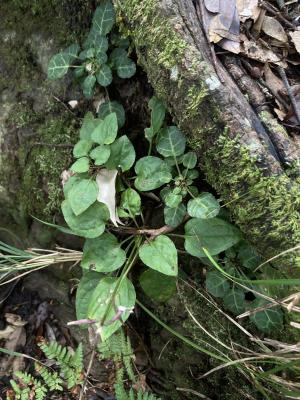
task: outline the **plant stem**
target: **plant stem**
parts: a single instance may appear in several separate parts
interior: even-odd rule
[[[118,227],[117,229],[119,232],[136,235],[147,235],[151,237],[149,238],[154,238],[159,235],[163,234],[167,234],[172,232],[178,228],[179,227],[172,227],[167,225],[161,226],[163,227],[153,229],[141,228],[143,229],[138,229],[130,227],[124,227],[126,228]],[[182,223],[186,222],[186,221],[190,218],[188,214],[187,214],[183,220]]]

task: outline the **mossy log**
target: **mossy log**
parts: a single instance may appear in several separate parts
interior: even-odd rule
[[[300,152],[296,145],[268,111],[261,109],[256,113],[246,98],[220,61],[214,58],[201,25],[201,19],[195,5],[199,1],[185,0],[115,0],[120,25],[122,30],[130,33],[134,41],[139,62],[146,72],[149,80],[157,95],[165,101],[175,121],[186,134],[190,145],[198,152],[200,161],[199,166],[206,176],[207,180],[221,196],[223,203],[227,205],[233,218],[249,240],[266,259],[298,245],[300,240],[300,197],[299,158]],[[288,252],[281,261],[281,267],[300,264],[299,252]]]

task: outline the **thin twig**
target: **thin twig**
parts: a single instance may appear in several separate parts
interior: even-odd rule
[[[287,78],[285,71],[282,67],[278,66],[278,71],[282,79],[287,91],[289,97],[292,104],[297,118],[299,123],[300,123],[300,111],[297,103]]]
[[[282,15],[279,11],[272,7],[264,1],[261,0],[259,3],[259,6],[264,9],[266,10],[272,15],[276,17],[289,27],[293,29],[295,29],[295,26],[289,21],[284,17]]]
[[[162,234],[167,234],[172,232],[178,228],[178,226],[176,227],[172,227],[167,225],[161,226],[163,227],[153,229],[152,227],[151,229],[145,228],[139,229],[131,227],[122,227],[120,226],[116,228],[112,227],[113,230],[117,230],[121,233],[137,235],[147,235],[151,237],[149,238],[154,238]],[[187,221],[190,217],[186,215],[182,222],[183,223]]]
[[[96,352],[96,343],[93,347],[92,353],[89,362],[88,367],[87,369],[85,378],[81,389],[79,397],[79,400],[82,400],[83,398],[87,383],[89,374],[90,374],[91,369],[95,358]]]

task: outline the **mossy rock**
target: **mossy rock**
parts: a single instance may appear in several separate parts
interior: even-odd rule
[[[77,2],[46,0],[13,0],[0,3],[0,17],[3,22],[0,31],[3,40],[0,45],[0,112],[0,166],[1,170],[0,189],[1,220],[4,225],[11,225],[13,221],[24,224],[30,214],[47,220],[59,209],[61,194],[60,174],[71,163],[71,145],[76,140],[79,118],[66,108],[64,103],[70,100],[80,99],[81,93],[70,77],[58,82],[48,82],[46,74],[48,62],[52,55],[76,40],[80,40],[85,35],[90,23],[94,7],[93,0],[81,0]]]

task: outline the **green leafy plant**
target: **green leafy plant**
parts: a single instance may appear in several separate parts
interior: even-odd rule
[[[91,29],[81,47],[76,43],[71,45],[63,51],[53,56],[49,62],[48,71],[48,78],[54,80],[62,78],[71,68],[75,76],[80,82],[85,97],[92,98],[94,93],[96,83],[103,87],[110,85],[113,79],[113,71],[121,78],[130,78],[136,73],[136,66],[134,61],[129,58],[128,54],[129,40],[116,34],[110,34],[115,22],[115,13],[114,8],[110,0],[104,0],[97,8],[94,14]],[[84,161],[82,160],[73,168],[82,169]]]
[[[82,347],[80,344],[74,353],[65,347],[63,347],[56,342],[47,343],[43,342],[39,346],[47,357],[48,358],[55,361],[55,364],[60,368],[60,373],[51,371],[47,368],[35,362],[35,372],[37,377],[29,373],[18,371],[14,373],[17,381],[12,379],[10,382],[14,393],[14,399],[27,400],[33,399],[38,400],[43,400],[50,392],[63,391],[63,386],[67,386],[68,390],[82,383],[83,369],[83,356]]]
[[[166,278],[161,279],[168,296],[152,296],[160,301],[174,293],[175,280],[178,274],[178,252],[171,233],[185,223],[183,239],[186,251],[192,255],[200,258],[204,256],[203,247],[215,255],[236,244],[241,238],[240,232],[228,222],[217,216],[220,209],[219,203],[211,193],[199,193],[193,183],[198,178],[196,153],[186,150],[186,138],[176,126],[168,126],[165,121],[166,109],[159,99],[153,97],[149,103],[151,114],[151,126],[145,129],[145,137],[149,144],[148,153],[137,160],[134,145],[126,134],[119,133],[124,115],[117,103],[112,102],[100,111],[101,117],[94,117],[91,113],[87,113],[83,120],[79,140],[74,147],[73,154],[76,160],[70,167],[71,175],[64,187],[65,199],[62,204],[62,211],[66,221],[73,233],[86,238],[81,264],[84,274],[77,291],[77,316],[80,324],[91,324],[103,342],[120,328],[129,316],[135,304],[136,296],[134,286],[128,278],[129,273],[138,260],[153,272],[145,271],[140,278],[141,285],[149,296],[154,290],[149,287],[150,276],[160,282],[160,275],[169,278],[170,286],[169,290]],[[148,228],[144,221],[145,206],[143,193],[150,192],[162,205],[165,224],[157,229]],[[118,239],[119,232],[126,237],[120,244]]]
[[[250,321],[254,323],[257,329],[265,333],[269,333],[275,330],[281,329],[283,325],[283,313],[280,307],[274,305],[270,308],[271,303],[264,298],[260,296],[260,292],[264,295],[270,294],[268,288],[268,280],[265,281],[266,287],[262,281],[260,287],[254,285],[257,281],[248,279],[246,274],[238,267],[239,265],[247,271],[253,270],[261,263],[261,259],[251,246],[242,241],[238,246],[233,247],[226,251],[224,261],[224,269],[214,261],[212,262],[206,276],[206,288],[209,293],[223,301],[224,307],[235,315],[243,314],[246,310],[254,312],[250,314]],[[250,301],[246,299],[246,295],[247,291],[252,293],[253,300]]]
[[[137,151],[129,136],[122,131],[125,121],[125,110],[117,101],[105,101],[99,108],[97,117],[89,111],[84,117],[77,142],[72,150],[75,161],[70,167],[70,177],[64,185],[64,200],[62,204],[62,211],[66,222],[73,233],[85,238],[81,263],[83,270],[83,278],[78,287],[76,300],[78,324],[90,324],[103,342],[117,331],[128,318],[136,302],[135,288],[129,277],[135,263],[141,263],[147,268],[140,276],[140,283],[147,295],[159,301],[172,295],[179,268],[179,255],[172,235],[181,236],[187,253],[202,260],[207,252],[212,256],[216,256],[238,244],[242,238],[240,232],[221,212],[220,204],[213,194],[205,191],[199,193],[197,182],[199,176],[197,154],[187,148],[185,136],[177,126],[166,124],[167,110],[161,100],[154,96],[149,100],[150,125],[144,130],[148,151]],[[115,13],[111,1],[104,0],[95,11],[91,29],[83,45],[83,50],[79,54],[79,46],[74,44],[52,58],[49,65],[49,77],[55,79],[65,74],[70,66],[74,66],[76,75],[81,76],[88,72],[83,82],[84,93],[90,98],[93,94],[93,89],[96,81],[106,87],[112,80],[112,68],[120,78],[129,78],[135,71],[135,65],[128,57],[128,41],[111,33],[115,19]],[[206,288],[215,296],[224,300],[225,307],[236,314],[246,309],[245,292],[217,271],[211,271],[207,273]],[[147,194],[156,199],[163,211],[164,225],[154,229],[148,226],[145,217],[147,207],[145,201]],[[238,256],[247,269],[251,269],[258,259],[247,247],[241,247]],[[154,289],[151,279],[156,280],[158,291]],[[78,59],[83,61],[81,65],[72,64]],[[165,291],[163,295],[159,292],[159,288]],[[258,317],[254,321],[258,327]]]

